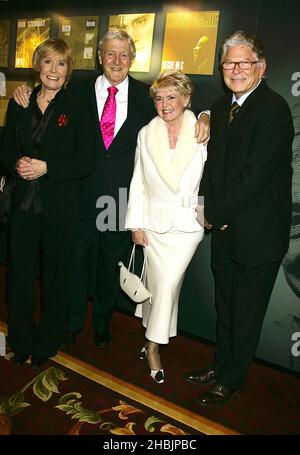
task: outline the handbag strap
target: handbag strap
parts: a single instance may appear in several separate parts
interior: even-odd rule
[[[147,273],[147,254],[146,249],[147,248],[143,247],[143,252],[144,258],[142,270],[140,280],[141,278],[141,282],[145,285]]]
[[[134,273],[135,259],[135,249],[136,245],[134,243],[133,246],[129,262],[128,269],[130,271],[133,273]]]
[[[142,269],[140,277],[141,282],[144,284],[145,284],[147,271],[147,256],[146,249],[147,248],[143,247],[143,255],[144,257]],[[135,250],[136,246],[134,243],[133,246],[129,262],[128,269],[130,272],[134,273],[135,263]]]

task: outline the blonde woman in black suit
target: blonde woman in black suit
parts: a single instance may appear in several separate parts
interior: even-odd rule
[[[57,352],[64,327],[77,239],[78,224],[82,215],[80,203],[80,179],[92,172],[94,167],[93,147],[89,143],[91,137],[87,115],[81,116],[82,109],[77,99],[68,93],[67,83],[72,73],[73,60],[70,49],[64,41],[49,39],[36,48],[33,57],[33,69],[38,72],[41,84],[32,92],[28,109],[21,109],[12,99],[9,104],[4,142],[1,154],[1,163],[8,173],[16,172],[16,182],[13,194],[13,207],[9,229],[8,316],[8,341],[15,355],[13,360],[20,365],[31,356],[32,367],[38,367]],[[36,325],[35,319],[35,283],[38,259],[40,267],[42,316]]]

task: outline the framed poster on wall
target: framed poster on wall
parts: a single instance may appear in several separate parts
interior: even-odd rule
[[[153,36],[155,17],[155,13],[140,13],[138,14],[123,14],[110,16],[109,21],[109,29],[117,28],[125,30],[134,40],[136,48],[136,57],[130,69],[131,72],[149,72],[150,68]]]
[[[9,99],[0,99],[0,127],[3,127],[5,125],[5,121],[6,115]]]
[[[202,11],[200,12],[177,12],[167,13],[165,31],[161,69],[164,70],[171,69],[180,70],[188,74],[213,75],[216,43],[219,19],[219,11]]]
[[[31,62],[33,53],[37,46],[50,37],[50,18],[35,18],[33,19],[18,19],[17,24],[16,46],[15,63],[15,68],[32,68]]]
[[[99,18],[98,16],[79,16],[75,17],[60,17],[59,22],[59,31],[58,36],[66,42],[72,49],[75,61],[74,68],[87,70],[91,69],[95,69],[97,49],[98,30]]]
[[[0,67],[8,67],[8,61],[9,41],[9,32],[10,22],[7,20],[0,20]]]

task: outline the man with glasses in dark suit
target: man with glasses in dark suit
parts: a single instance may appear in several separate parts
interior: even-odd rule
[[[192,384],[215,383],[209,390],[198,397],[198,403],[202,406],[223,404],[241,392],[245,385],[248,370],[256,350],[266,310],[281,262],[288,248],[291,222],[292,200],[291,193],[292,171],[292,145],[294,133],[292,118],[287,102],[267,86],[263,79],[266,68],[266,61],[261,43],[255,37],[238,30],[223,42],[221,50],[221,65],[224,81],[230,91],[213,105],[211,113],[211,138],[208,147],[208,155],[200,191],[204,198],[204,212],[206,228],[212,231],[212,269],[214,274],[217,317],[217,342],[215,359],[209,367],[187,373],[186,380]]]

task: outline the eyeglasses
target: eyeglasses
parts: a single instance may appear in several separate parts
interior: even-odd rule
[[[258,61],[242,61],[236,62],[230,61],[226,61],[222,63],[221,62],[221,67],[225,70],[233,70],[237,66],[242,70],[248,70],[252,68],[252,65],[258,63]]]

